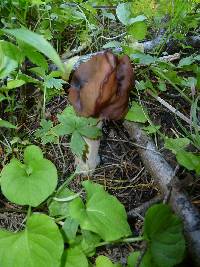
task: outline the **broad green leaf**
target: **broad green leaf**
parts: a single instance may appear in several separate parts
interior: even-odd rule
[[[6,77],[13,71],[17,68],[18,64],[18,62],[4,55],[1,45],[0,48],[0,79],[4,79]]]
[[[181,151],[190,144],[190,140],[187,138],[179,138],[173,139],[175,138],[167,138],[169,137],[165,138],[165,145],[164,143],[165,148],[170,150],[175,154],[176,154],[180,151]]]
[[[189,170],[193,170],[198,174],[200,174],[200,156],[195,154],[191,152],[188,152],[183,150],[178,152],[177,151],[176,158],[179,164],[183,166]]]
[[[182,58],[179,62],[178,67],[181,67],[191,65],[195,60],[193,56],[188,56],[190,57]]]
[[[128,34],[132,35],[135,39],[139,40],[143,40],[145,38],[147,31],[147,26],[145,22],[143,21],[138,21],[140,22],[135,22],[135,23],[130,25],[129,27],[128,25]]]
[[[104,50],[105,49],[112,48],[121,47],[121,43],[117,41],[111,41],[103,45]]]
[[[41,149],[40,148],[40,147],[33,145],[29,145],[31,146],[26,147],[24,151],[24,162],[27,164],[32,161],[37,160],[42,160],[43,158],[43,154]]]
[[[98,235],[89,231],[82,230],[82,239],[80,245],[82,250],[85,254],[86,256],[91,257],[95,254],[96,250],[96,245],[100,243],[101,237]]]
[[[152,257],[150,251],[147,251],[143,257],[142,258],[140,265],[140,267],[157,267],[159,266],[154,263],[156,262],[153,262]],[[136,252],[131,253],[128,258],[128,266],[126,267],[132,267],[136,266],[137,260],[138,262],[138,257],[140,257],[140,251],[136,251]]]
[[[145,216],[144,229],[144,237],[148,244],[148,248],[147,252],[154,263],[159,267],[171,267],[179,263],[183,260],[185,249],[185,243],[183,233],[183,226],[181,220],[177,216],[173,214],[171,209],[168,205],[162,204],[157,204],[149,208]]]
[[[14,233],[4,230],[0,230],[0,266],[3,267],[48,267],[60,267],[60,262],[64,247],[63,240],[59,230],[57,226],[51,218],[46,215],[39,214],[35,214],[30,217],[27,221],[26,229],[18,233]]]
[[[116,19],[114,14],[106,11],[104,10],[101,11],[103,16],[107,18],[115,21]]]
[[[2,31],[13,36],[17,39],[33,47],[39,51],[41,52],[55,63],[61,70],[64,74],[65,68],[64,70],[64,66],[59,56],[56,51],[51,45],[49,42],[44,39],[44,37],[27,29],[21,28],[19,29],[3,29]]]
[[[129,21],[129,25],[139,22],[142,22],[147,19],[147,17],[143,15],[137,15],[139,16],[130,19]]]
[[[130,55],[131,59],[136,60],[134,59],[138,60],[138,63],[148,65],[154,63],[155,63],[156,59],[156,58],[148,54],[140,53],[135,53]]]
[[[69,202],[65,201],[63,202],[52,199],[52,200],[48,207],[50,216],[68,216],[69,214]],[[75,194],[70,190],[67,188],[63,188],[63,189],[55,194],[54,197],[55,199],[55,197],[59,199],[66,198]]]
[[[78,156],[82,157],[84,151],[86,146],[86,143],[83,138],[78,131],[74,131],[72,135],[70,143],[70,147],[73,153],[77,155]]]
[[[24,80],[20,80],[16,79],[17,80],[11,80],[7,82],[7,88],[10,89],[16,88],[21,86],[25,84],[25,81]]]
[[[25,164],[21,163],[18,159],[13,159],[6,165],[4,167],[1,173],[1,186],[2,192],[10,201],[20,205],[29,205],[35,207],[41,203],[55,190],[57,183],[57,172],[56,168],[52,162],[46,159],[44,159],[39,148],[33,145],[26,147],[24,154],[24,160]]]
[[[29,45],[25,45],[25,44],[22,46],[23,52],[29,59],[32,63],[37,65],[38,66],[42,67],[43,69],[47,71],[48,69],[48,63],[45,57],[40,53],[33,48]]]
[[[96,260],[96,267],[115,267],[115,266],[111,261],[110,259],[105,256],[101,255],[102,256],[98,256]]]
[[[85,206],[80,198],[73,200],[70,205],[70,213],[71,217],[78,220],[80,224],[82,229],[88,230],[96,233],[101,236],[102,240],[109,241],[117,240],[123,237],[129,236],[131,233],[130,228],[127,222],[127,216],[123,205],[118,201],[116,197],[110,195],[105,191],[101,185],[96,184],[89,181],[84,181],[83,185],[87,193],[87,201]]]
[[[127,2],[129,3],[122,3],[118,4],[116,11],[116,14],[121,23],[125,25],[128,25],[131,17],[132,15],[130,9],[131,11],[131,3]]]
[[[78,229],[79,223],[74,219],[70,217],[67,217],[62,228],[64,235],[67,240],[68,243],[72,243],[75,240],[77,231]]]
[[[2,50],[4,55],[9,58],[15,61],[20,64],[23,61],[24,57],[19,48],[15,45],[10,42],[3,40],[0,41],[0,46]]]
[[[131,107],[128,112],[125,118],[126,120],[131,121],[137,122],[144,123],[148,120],[148,116],[146,111],[145,108],[144,108],[136,102],[133,102]]]
[[[88,263],[87,259],[85,255],[80,249],[79,247],[74,247],[66,250],[64,254],[65,262],[64,267],[88,267]]]
[[[4,120],[0,119],[0,127],[8,128],[12,129],[16,129],[17,127],[9,122]]]

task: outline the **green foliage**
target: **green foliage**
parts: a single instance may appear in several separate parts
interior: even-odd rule
[[[31,211],[29,207],[26,225],[24,230],[14,233],[4,230],[0,230],[0,262],[2,267],[15,266],[30,266],[35,267],[42,266],[71,266],[75,267],[82,266],[89,266],[88,258],[95,255],[96,247],[101,246],[101,240],[109,242],[127,242],[123,238],[131,235],[130,227],[127,222],[127,218],[125,210],[123,206],[117,199],[106,192],[101,185],[96,184],[90,181],[84,181],[83,185],[86,191],[86,201],[85,205],[79,195],[72,192],[66,186],[62,185],[51,199],[48,204],[50,215],[54,217],[62,216],[58,221],[63,224],[60,230],[51,217],[41,214],[35,214],[31,215]],[[40,204],[43,198],[48,197],[53,192],[47,186],[52,187],[52,181],[45,181],[45,187],[43,183],[45,173],[45,179],[52,180],[52,174],[56,169],[51,162],[43,158],[43,154],[39,147],[31,145],[26,148],[24,152],[24,164],[15,159],[5,166],[1,175],[1,182],[2,190],[5,195],[11,193],[9,199],[19,204],[36,206]],[[150,267],[154,261],[157,267],[161,266],[170,267],[182,260],[185,246],[182,230],[182,225],[179,219],[173,214],[168,206],[160,204],[161,205],[155,205],[148,210],[145,217],[144,230],[144,235],[140,238],[136,237],[135,241],[146,239],[148,245],[148,249],[142,261],[147,262]],[[96,261],[96,266],[121,267],[121,264],[114,264],[107,258],[103,256],[99,256]],[[133,260],[132,254],[128,261],[128,267]],[[19,190],[20,194],[16,191],[14,192],[13,186]],[[21,172],[18,176],[16,175],[19,171],[19,165]],[[64,252],[64,244],[68,245]],[[36,179],[39,172],[40,179]],[[31,180],[31,185],[26,182]],[[161,220],[156,220],[158,215]],[[134,237],[130,240],[134,243]],[[31,188],[34,193],[34,198],[31,190]],[[15,168],[15,176],[13,174]],[[23,188],[24,192],[19,188]],[[41,191],[45,188],[46,191]]]
[[[73,153],[81,157],[86,149],[86,143],[83,136],[87,137],[91,139],[95,139],[101,136],[101,130],[97,126],[98,121],[97,119],[81,117],[77,116],[71,106],[68,106],[61,114],[57,116],[58,118],[59,124],[54,127],[51,121],[42,120],[41,123],[42,128],[38,129],[36,132],[36,137],[41,138],[44,144],[51,142],[56,142],[59,136],[67,135],[71,135],[70,147]]]
[[[4,167],[1,173],[1,185],[2,193],[11,201],[17,204],[22,205],[29,205],[35,207],[41,203],[55,190],[57,183],[57,172],[56,168],[52,162],[48,160],[43,158],[43,154],[39,147],[32,145],[26,148],[24,152],[24,164],[19,161],[18,159],[14,158],[6,165]]]
[[[33,47],[44,54],[45,55],[55,63],[60,69],[64,74],[64,66],[60,59],[60,58],[55,50],[44,38],[44,37],[37,34],[26,29],[20,28],[22,29],[5,29],[3,30],[4,32],[13,36],[18,40],[19,40]]]
[[[18,266],[25,267],[29,266],[32,267],[43,267],[47,266],[52,267],[60,267],[60,262],[64,247],[62,237],[57,226],[49,216],[42,214],[35,214],[28,218],[26,226],[24,230],[20,232],[14,233],[4,230],[0,230],[0,263],[2,267]]]
[[[118,267],[116,266],[120,267],[122,265],[113,264],[107,257],[103,256],[98,256],[96,260],[96,267]]]
[[[132,105],[127,114],[125,118],[126,120],[131,121],[143,123],[147,122],[148,118],[148,115],[145,109],[141,105],[136,102],[132,102]]]
[[[195,155],[194,153],[186,151],[185,148],[190,144],[190,140],[187,138],[175,138],[177,139],[170,138],[166,138],[165,143],[165,148],[170,149],[176,156],[176,158],[179,164],[185,167],[186,169],[195,171],[198,174],[200,174],[200,157],[199,155]]]
[[[81,267],[89,267],[87,259],[85,255],[81,250],[80,248],[76,247],[68,249],[67,249],[64,255],[65,261],[65,265],[62,266],[66,267],[70,266],[71,267],[80,267],[80,263],[81,263]]]
[[[0,119],[0,127],[3,127],[12,129],[16,129],[17,127],[9,122],[4,120]]]
[[[105,192],[102,186],[87,181],[82,183],[87,193],[87,200],[85,206],[80,197],[72,201],[70,205],[70,213],[71,217],[77,220],[80,224],[82,229],[88,230],[96,233],[101,236],[102,239],[106,241],[111,241],[119,239],[123,237],[130,236],[131,232],[126,220],[127,217],[124,208],[116,198],[112,196]],[[118,222],[116,225],[116,221]]]
[[[30,108],[42,113],[41,127],[37,130],[35,136],[41,140],[42,144],[59,143],[60,136],[69,135],[71,151],[75,154],[83,157],[88,148],[83,137],[95,139],[101,135],[96,119],[78,117],[70,106],[57,116],[59,123],[45,120],[45,105],[53,96],[63,94],[64,79],[68,81],[72,70],[79,57],[74,55],[79,50],[81,55],[86,51],[96,51],[109,48],[123,48],[122,54],[128,54],[135,65],[136,88],[143,102],[143,98],[149,90],[154,94],[159,93],[164,99],[166,91],[170,96],[172,90],[187,102],[185,111],[192,114],[191,132],[186,132],[182,138],[165,138],[165,148],[170,149],[176,156],[178,163],[188,169],[200,174],[200,157],[198,152],[189,152],[192,144],[199,150],[200,140],[198,129],[198,90],[200,86],[200,70],[198,64],[200,58],[191,47],[184,43],[185,37],[196,34],[199,23],[198,7],[194,1],[154,1],[149,0],[127,1],[91,0],[87,1],[79,0],[66,2],[49,0],[15,0],[13,1],[0,1],[1,26],[0,55],[0,98],[1,112],[0,127],[7,143],[16,144],[15,140],[26,136],[20,131],[24,124],[24,118],[28,109],[26,105],[29,99],[29,94],[24,96],[25,91],[31,92],[31,97],[34,97],[35,105]],[[50,216],[54,219],[42,214],[27,215],[25,230],[16,233],[0,230],[0,263],[1,267],[18,266],[41,267],[45,266],[72,267],[91,267],[88,257],[94,257],[96,248],[106,243],[125,242],[123,238],[131,235],[124,208],[117,199],[105,192],[102,186],[87,181],[83,183],[87,196],[86,201],[81,199],[82,192],[75,193],[65,186],[54,194],[47,203]],[[1,173],[1,192],[12,202],[22,205],[38,206],[54,192],[57,182],[57,171],[53,163],[44,158],[38,146],[28,146],[24,152],[24,163],[15,158],[5,165]],[[146,239],[147,251],[142,260],[140,267],[168,267],[176,265],[182,260],[185,248],[180,220],[172,213],[168,206],[156,205],[149,209],[145,217],[144,234],[139,240]],[[134,101],[125,119],[132,121],[150,124],[143,128],[149,134],[161,133],[160,126],[152,123],[149,117],[152,112]],[[175,39],[182,48],[180,61],[167,62],[159,57],[167,54],[163,50],[169,39]],[[154,39],[154,33],[159,34],[161,28],[165,31],[158,46],[150,53],[146,53],[141,42],[144,38]],[[113,263],[106,257],[101,256],[96,259],[95,267],[121,267],[121,265]],[[140,255],[139,250],[129,255],[127,267],[134,267]],[[117,5],[117,8],[102,10],[96,6]],[[49,64],[49,59],[62,71],[50,71],[56,67]],[[67,59],[64,65],[57,52]],[[34,136],[29,136],[29,143],[34,142]],[[182,106],[173,99],[177,109]],[[9,130],[3,128],[16,129],[17,124],[19,131]],[[42,92],[41,96],[37,96],[38,89]],[[12,137],[12,132],[17,135],[16,139]],[[24,146],[24,141],[17,142]],[[58,228],[53,220],[59,223]],[[66,251],[62,254],[64,245]]]
[[[147,212],[145,216],[144,229],[144,237],[148,244],[148,248],[145,257],[149,259],[152,263],[159,267],[170,267],[175,265],[181,262],[183,258],[185,249],[185,243],[183,235],[183,228],[181,220],[176,216],[172,212],[169,206],[162,204],[158,204],[151,207]]]

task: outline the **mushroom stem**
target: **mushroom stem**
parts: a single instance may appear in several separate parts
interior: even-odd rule
[[[76,169],[77,171],[86,175],[91,174],[94,172],[97,166],[100,162],[100,158],[98,153],[100,144],[100,138],[98,139],[92,139],[85,137],[83,137],[87,145],[87,149],[86,160],[81,159],[83,158],[76,157],[75,160]],[[100,121],[97,125],[97,127],[101,129],[102,127],[102,121]]]

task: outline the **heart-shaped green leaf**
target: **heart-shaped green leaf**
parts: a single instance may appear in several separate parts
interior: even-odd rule
[[[24,160],[25,164],[22,164],[18,159],[12,159],[3,169],[1,173],[1,188],[4,195],[11,201],[17,204],[22,205],[29,205],[35,207],[41,203],[55,190],[57,183],[57,171],[55,166],[52,162],[48,160],[43,158],[43,154],[39,147],[32,145],[26,148],[24,152]]]
[[[60,267],[60,262],[64,247],[63,240],[58,228],[51,218],[46,215],[38,214],[33,215],[27,220],[27,224],[25,230],[20,232],[16,233],[9,232],[5,230],[0,230],[0,266],[3,267],[54,267]]]
[[[83,184],[87,193],[87,197],[86,208],[85,206],[80,198],[73,200],[70,205],[70,213],[73,218],[78,220],[80,224],[82,229],[92,231],[100,235],[103,240],[110,241],[117,240],[123,237],[128,236],[131,234],[130,228],[127,222],[127,216],[124,208],[122,204],[114,197],[110,195],[104,191],[103,186],[88,181],[83,182]]]
[[[145,260],[148,260],[154,263],[155,266],[162,267],[171,267],[179,263],[183,260],[185,249],[185,243],[183,233],[183,226],[181,220],[177,216],[173,214],[169,206],[162,204],[158,204],[151,207],[147,212],[145,216],[144,229],[144,236],[148,244],[147,256]]]
[[[88,267],[88,263],[87,259],[85,255],[81,250],[79,247],[73,247],[75,248],[70,248],[65,251],[64,255],[63,259],[64,257],[64,267]]]

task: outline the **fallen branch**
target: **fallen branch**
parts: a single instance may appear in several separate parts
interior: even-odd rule
[[[166,161],[162,156],[157,153],[156,147],[151,139],[143,132],[138,124],[125,121],[124,125],[128,132],[131,138],[140,145],[145,145],[146,149],[138,148],[138,151],[145,166],[148,171],[155,180],[156,183],[158,183],[164,195],[168,194],[170,185],[171,185],[171,193],[169,202],[176,213],[180,216],[183,221],[185,234],[188,244],[189,251],[194,262],[196,267],[200,267],[200,215],[197,209],[193,206],[188,197],[186,193],[181,187],[174,184],[172,186],[172,182],[174,179],[174,171],[170,165]],[[155,152],[151,151],[154,150]]]

